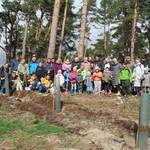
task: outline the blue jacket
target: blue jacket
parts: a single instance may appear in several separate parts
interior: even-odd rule
[[[39,64],[36,60],[35,62],[31,62],[29,65],[29,71],[30,75],[34,74],[36,71]]]
[[[71,72],[69,71],[65,71],[63,75],[64,75],[64,80],[65,82],[69,82],[69,77],[71,74]]]

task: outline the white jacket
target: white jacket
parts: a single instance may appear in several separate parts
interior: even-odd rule
[[[134,86],[136,87],[140,87],[141,85],[141,79],[144,73],[144,65],[140,64],[137,64],[133,70],[133,76],[132,74]]]
[[[56,81],[59,77],[60,86],[62,87],[64,84],[64,76],[61,74],[57,74],[56,77]]]

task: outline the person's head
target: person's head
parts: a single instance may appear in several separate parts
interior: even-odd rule
[[[78,56],[77,58],[76,56],[74,60],[76,61],[74,62],[76,62],[80,61],[79,60]]]
[[[85,57],[84,60],[84,62],[88,62],[88,57]]]
[[[136,58],[135,63],[138,64],[140,63],[140,58]]]
[[[114,65],[115,64],[119,63],[118,62],[117,58],[113,58]]]
[[[46,77],[47,80],[50,80],[50,76],[48,74]]]
[[[32,56],[32,61],[35,62],[36,60],[36,55],[34,53]]]
[[[131,63],[131,59],[130,56],[126,56],[125,61],[128,65],[129,64]]]
[[[9,67],[10,67],[8,63],[7,62],[4,66],[5,69],[9,69]]]
[[[52,57],[51,62],[54,63],[55,61],[54,57],[53,59]]]
[[[58,70],[58,74],[62,74],[62,70]]]
[[[11,75],[14,79],[17,75],[15,71],[14,70],[11,74]]]
[[[49,57],[47,60],[47,63],[51,63],[51,59]]]
[[[61,64],[62,63],[61,59],[57,59],[56,63]]]
[[[97,55],[95,58],[96,61],[99,61],[99,57]]]
[[[68,64],[70,63],[70,60],[68,59],[64,62]]]
[[[21,60],[21,64],[25,64],[25,59],[23,57]]]
[[[106,57],[105,59],[105,63],[109,63],[110,60],[109,57]]]
[[[77,66],[73,67],[73,71],[77,71],[77,67],[75,67]]]
[[[95,72],[99,72],[100,70],[100,69],[97,65],[95,68]]]
[[[92,61],[93,60],[92,57],[88,57],[90,58],[87,60]]]
[[[31,77],[32,80],[35,80],[36,78],[36,74],[33,74]]]
[[[39,67],[42,67],[43,66],[43,62],[40,62],[39,65]]]
[[[127,63],[125,63],[127,62],[123,63],[123,68],[126,68],[127,67]]]

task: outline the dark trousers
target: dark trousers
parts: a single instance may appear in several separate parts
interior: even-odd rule
[[[131,85],[129,80],[122,80],[121,83],[121,93],[124,95],[130,95],[131,94],[130,85]]]
[[[110,92],[111,90],[111,84],[109,82],[105,82],[103,83],[104,85],[104,89],[106,92]]]
[[[0,80],[0,93],[5,93],[5,80]]]

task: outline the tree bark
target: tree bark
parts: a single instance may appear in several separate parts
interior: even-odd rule
[[[27,15],[25,21],[25,25],[24,36],[22,46],[22,57],[25,58],[26,48],[26,43],[28,30],[29,22],[29,15]]]
[[[49,26],[48,31],[45,35],[44,40],[46,40],[47,42],[49,34],[51,30],[51,23],[49,23]]]
[[[80,35],[79,46],[78,53],[78,57],[82,58],[84,55],[84,53],[85,49],[84,51],[85,47],[85,37],[87,24],[86,26],[87,22],[87,20],[88,8],[89,0],[83,0],[83,4],[82,13],[81,22]]]
[[[62,50],[64,37],[65,26],[67,14],[68,0],[66,0],[65,10],[64,11],[64,15],[62,27],[61,36],[61,37],[60,41],[61,39],[59,49],[58,59],[62,58],[61,57]]]
[[[60,8],[61,0],[55,0],[54,8],[52,20],[51,30],[49,43],[48,54],[48,58],[53,58],[54,56],[55,51],[56,41],[57,27],[59,15]]]
[[[137,19],[138,15],[138,0],[135,0],[134,12],[133,19],[132,29],[131,34],[132,32],[131,41],[131,54],[130,52],[131,58],[131,64],[134,64],[134,60],[135,48],[136,32]]]
[[[41,9],[41,14],[38,25],[36,30],[36,34],[35,39],[36,45],[35,48],[37,52],[39,49],[39,43],[42,30],[42,23],[44,15],[44,13]]]

